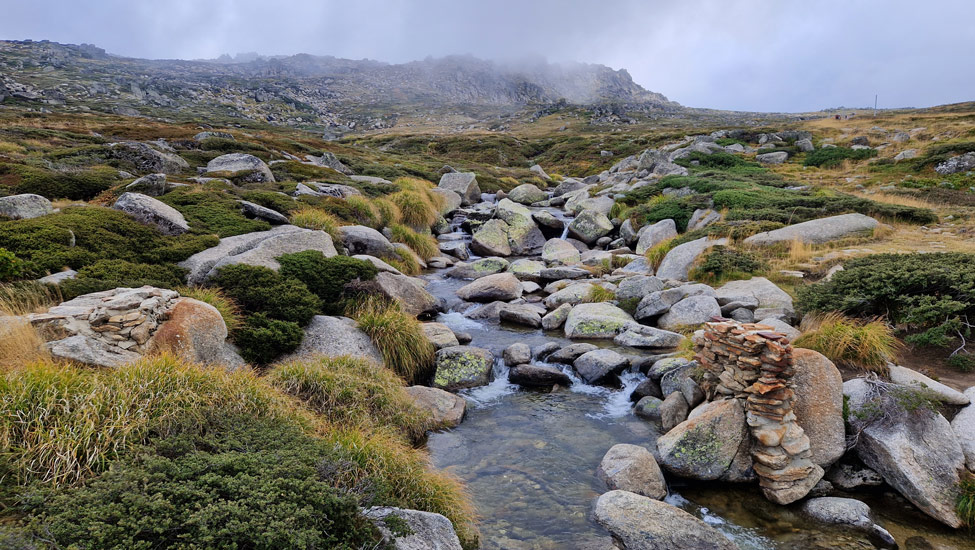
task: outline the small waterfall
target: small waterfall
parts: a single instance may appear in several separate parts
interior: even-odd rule
[[[481,406],[487,405],[496,402],[505,396],[513,393],[517,390],[517,386],[509,382],[508,377],[509,368],[504,363],[500,357],[495,357],[493,368],[493,381],[487,385],[474,388],[462,392],[463,396],[476,405]]]
[[[567,239],[569,230],[569,224],[568,222],[564,222],[564,228],[561,236],[560,237],[561,241]]]
[[[777,547],[775,541],[761,534],[757,529],[741,526],[714,513],[706,507],[700,506],[691,502],[678,493],[669,493],[663,501],[698,517],[703,521],[723,534],[743,550],[769,550]]]

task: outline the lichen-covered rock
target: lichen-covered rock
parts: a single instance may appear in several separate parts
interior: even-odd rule
[[[441,215],[446,215],[460,208],[462,205],[463,200],[459,194],[451,190],[437,187],[431,190],[432,192],[436,193],[444,198],[444,205],[440,210]]]
[[[442,175],[438,185],[439,188],[448,190],[457,193],[461,198],[463,206],[471,205],[480,201],[481,191],[479,187],[474,173],[451,172]]]
[[[536,186],[532,184],[527,183],[517,186],[508,193],[508,198],[514,202],[526,205],[530,205],[534,203],[543,201],[547,199],[547,194]]]
[[[46,198],[42,196],[34,194],[20,194],[4,197],[0,197],[0,216],[7,217],[13,219],[30,219],[46,215],[53,212],[53,208],[51,202]]]
[[[507,236],[512,255],[526,255],[538,253],[542,248],[545,242],[545,237],[535,223],[529,209],[508,199],[502,199],[498,204],[496,210],[496,216],[507,224]]]
[[[509,262],[503,258],[491,257],[479,259],[469,263],[461,263],[456,265],[446,274],[450,277],[473,280],[505,271],[509,266]]]
[[[533,304],[504,304],[499,310],[499,320],[524,326],[535,328],[540,328],[542,325],[542,315],[545,311],[545,309]]]
[[[462,550],[461,545],[450,520],[440,514],[428,512],[389,507],[373,507],[363,513],[377,528],[394,550]]]
[[[240,181],[257,183],[264,182],[276,182],[273,174],[267,164],[258,157],[244,153],[231,153],[216,157],[207,163],[206,170],[207,174],[216,173],[229,173],[240,178]]]
[[[155,173],[178,174],[189,167],[189,163],[178,155],[158,150],[145,143],[133,142],[110,143],[109,157],[125,161],[134,164],[138,173]]]
[[[567,316],[564,328],[566,338],[583,338],[600,339],[613,338],[624,325],[633,321],[632,317],[621,309],[608,303],[587,303],[574,306]]]
[[[429,413],[435,428],[451,428],[460,424],[466,411],[466,400],[458,395],[436,388],[421,386],[412,386],[405,388],[417,407]]]
[[[547,263],[567,265],[577,263],[581,261],[581,254],[573,245],[561,239],[549,239],[543,246],[541,258]]]
[[[513,275],[509,273],[498,273],[475,280],[456,291],[457,296],[466,301],[482,302],[505,301],[516,299],[520,297],[523,291],[520,281]]]
[[[605,528],[628,550],[736,550],[737,546],[708,524],[672,505],[627,491],[614,490],[603,494],[597,499],[594,513],[596,521]]]
[[[634,301],[638,303],[646,296],[654,292],[663,290],[663,282],[657,277],[645,275],[636,275],[627,277],[618,284],[616,294],[616,299],[622,303],[625,301],[629,302]]]
[[[450,391],[456,391],[461,389],[485,385],[490,382],[494,361],[493,354],[488,350],[471,346],[455,346],[442,349],[436,352],[436,372],[433,382],[434,387]]]
[[[501,219],[491,219],[485,223],[473,234],[470,249],[476,254],[484,256],[510,256],[512,253],[508,238],[509,225]]]
[[[426,316],[436,314],[441,308],[441,301],[428,292],[418,280],[412,277],[385,272],[379,272],[375,278],[369,281],[353,283],[353,289],[380,294],[399,303],[403,310],[413,316]]]
[[[541,318],[542,328],[546,330],[556,330],[562,327],[572,308],[572,304],[564,303]]]
[[[515,261],[511,263],[507,270],[514,275],[520,280],[525,281],[532,281],[537,282],[541,280],[540,273],[545,268],[545,264],[541,261],[524,258]]]
[[[166,174],[161,173],[147,175],[139,178],[126,186],[126,191],[139,193],[154,197],[160,196],[166,193],[168,186]]]
[[[189,226],[182,214],[174,208],[151,197],[137,193],[125,192],[114,203],[113,208],[123,212],[145,225],[153,226],[166,235],[179,235],[189,230]]]
[[[749,436],[743,408],[739,400],[730,399],[712,403],[704,412],[679,424],[657,440],[661,464],[666,470],[683,477],[701,480],[716,480],[722,478],[732,465],[742,446]]]
[[[614,342],[619,345],[631,347],[649,349],[662,348],[664,349],[677,347],[686,338],[681,334],[644,325],[637,323],[631,323],[624,326],[623,331],[614,338]]]
[[[569,225],[569,233],[585,243],[591,245],[600,238],[611,233],[614,227],[611,221],[603,213],[592,210],[584,210],[571,221]]]

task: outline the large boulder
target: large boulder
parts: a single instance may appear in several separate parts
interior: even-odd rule
[[[584,210],[571,221],[569,225],[569,233],[585,243],[591,245],[600,238],[607,235],[612,231],[614,227],[611,221],[602,213],[592,210]]]
[[[29,219],[53,213],[53,208],[51,202],[43,196],[32,194],[20,194],[4,197],[0,197],[0,217],[7,217],[13,219]]]
[[[614,338],[614,342],[619,345],[630,347],[649,349],[663,349],[676,348],[686,338],[681,334],[644,325],[637,323],[630,323],[624,326],[623,331]]]
[[[691,267],[700,255],[713,246],[726,244],[728,239],[718,239],[712,240],[705,237],[678,245],[667,253],[657,270],[656,276],[662,279],[672,279],[686,281]]]
[[[430,414],[434,427],[439,428],[451,428],[460,424],[466,411],[466,400],[459,396],[441,389],[423,386],[411,386],[404,389],[412,399],[415,405]]]
[[[46,348],[52,358],[76,362],[88,365],[107,367],[119,367],[139,360],[142,356],[138,353],[115,347],[101,341],[90,338],[80,334],[76,334],[69,337],[47,343]]]
[[[444,205],[440,210],[441,215],[446,215],[460,208],[463,201],[460,195],[452,190],[440,188],[439,187],[430,190],[444,198]]]
[[[577,304],[586,300],[590,297],[595,286],[591,283],[583,282],[575,282],[547,296],[543,301],[544,305],[549,308],[554,308],[564,304]]]
[[[471,346],[453,346],[436,351],[436,371],[433,382],[434,387],[450,391],[486,385],[490,382],[494,361],[494,355],[488,350]]]
[[[809,499],[803,503],[801,509],[803,513],[816,520],[827,524],[843,526],[866,532],[875,536],[886,547],[896,548],[897,544],[891,534],[881,527],[874,523],[871,511],[868,505],[861,501],[853,499],[837,497],[819,497]]]
[[[365,510],[364,514],[382,534],[386,547],[395,550],[461,550],[462,546],[450,520],[441,514],[422,511],[390,507],[374,507]]]
[[[575,370],[584,381],[590,384],[600,384],[614,378],[621,372],[629,366],[629,360],[625,357],[614,351],[606,349],[596,349],[585,353],[576,358],[573,363]]]
[[[965,457],[967,470],[975,473],[975,403],[962,408],[951,421],[951,426],[953,431],[956,435]],[[975,401],[975,386],[969,388],[964,392],[965,396]]]
[[[462,287],[456,291],[457,296],[466,301],[482,302],[503,301],[513,300],[521,297],[523,289],[520,281],[512,273],[497,273],[476,280]]]
[[[469,263],[458,263],[446,274],[450,277],[473,280],[503,272],[509,267],[509,262],[503,258],[493,257],[489,257],[479,259]]]
[[[545,263],[540,261],[524,258],[512,262],[506,271],[511,273],[523,281],[532,281],[537,282],[541,279],[540,275],[542,270],[545,269]]]
[[[498,204],[496,210],[496,216],[507,224],[507,236],[512,255],[526,255],[539,253],[545,242],[544,236],[533,220],[531,211],[527,207],[503,198]]]
[[[304,329],[305,335],[299,347],[292,353],[281,360],[288,361],[297,360],[317,356],[335,357],[342,356],[350,356],[367,359],[379,366],[384,364],[384,358],[366,333],[359,329],[356,322],[350,318],[335,316],[324,316],[320,315],[312,318],[311,322]]]
[[[550,388],[556,385],[566,387],[572,385],[572,379],[559,369],[554,367],[543,365],[521,364],[516,366],[509,371],[508,380],[512,383],[531,388]]]
[[[618,284],[616,294],[616,299],[622,303],[627,302],[636,301],[637,303],[649,294],[663,290],[663,282],[657,277],[645,275],[636,275],[627,277]]]
[[[676,225],[673,219],[666,219],[648,226],[642,227],[638,232],[639,237],[635,250],[637,254],[643,254],[648,250],[652,249],[656,245],[674,238],[678,235]]]
[[[355,225],[353,226],[343,226],[339,229],[344,245],[348,250],[350,255],[364,254],[382,258],[398,259],[394,246],[383,234],[376,230],[365,226]]]
[[[542,315],[546,310],[536,305],[530,304],[504,304],[499,309],[499,320],[511,323],[536,328],[541,328],[542,324]]]
[[[629,322],[633,321],[632,317],[621,309],[608,303],[585,303],[574,306],[567,316],[564,328],[564,333],[567,338],[582,339],[606,339],[615,337],[619,330]]]
[[[764,277],[752,277],[751,279],[730,281],[714,291],[720,305],[724,306],[745,298],[753,297],[758,300],[757,308],[776,309],[780,308],[789,311],[793,311],[793,301],[790,295]]]
[[[963,524],[954,507],[959,493],[960,473],[965,468],[965,455],[948,421],[940,413],[921,407],[913,411],[904,411],[896,395],[890,395],[891,388],[860,378],[844,382],[844,393],[847,397],[852,430],[858,433],[856,448],[857,454],[866,465],[881,475],[885,481],[926,514],[952,527],[959,529]]]
[[[337,255],[330,237],[323,232],[304,229],[288,225],[276,227],[268,231],[250,233],[221,239],[218,245],[195,254],[177,265],[187,270],[187,282],[192,285],[202,284],[216,273],[215,268],[219,262],[221,266],[236,263],[248,263],[252,265],[264,265],[277,270],[280,266],[273,259],[284,253],[300,251],[305,249],[294,250],[294,244],[299,243],[313,247],[329,257]]]
[[[525,205],[530,205],[534,203],[543,201],[547,199],[547,194],[536,186],[532,184],[527,183],[517,186],[508,193],[508,198],[513,201]]]
[[[273,225],[281,225],[290,223],[288,218],[282,214],[272,209],[244,200],[237,200],[238,204],[240,204],[242,213],[247,217],[260,219],[268,222]]]
[[[273,174],[267,164],[258,157],[244,153],[231,153],[216,157],[207,163],[206,170],[207,174],[218,173],[227,173],[232,174],[242,182],[276,182]]]
[[[442,175],[438,185],[439,188],[455,192],[460,196],[463,206],[471,205],[480,201],[481,191],[479,187],[474,173],[451,172]]]
[[[617,444],[610,448],[601,461],[597,471],[597,476],[604,481],[610,490],[623,490],[654,499],[663,499],[667,494],[666,482],[652,454],[644,447],[628,444]]]
[[[512,252],[508,237],[509,225],[501,219],[491,219],[482,225],[473,235],[470,247],[474,253],[484,256],[510,256]]]
[[[166,193],[169,186],[167,180],[166,174],[160,173],[146,175],[135,180],[126,186],[125,190],[131,192],[141,193],[146,195],[155,197],[160,196]]]
[[[414,316],[424,316],[436,314],[441,308],[441,302],[426,290],[420,281],[412,277],[386,272],[381,272],[372,280],[359,283],[354,283],[357,287],[367,292],[375,292],[398,302],[404,311]]]
[[[679,424],[657,440],[660,463],[665,470],[680,476],[697,480],[739,479],[742,475],[740,464],[746,459],[749,467],[752,461],[749,454],[750,439],[745,419],[745,412],[740,400],[728,399],[711,403],[701,412]]]
[[[843,238],[870,233],[879,225],[878,221],[866,215],[857,213],[851,213],[813,220],[750,236],[744,240],[744,244],[759,246],[772,245],[780,243],[789,243],[797,240],[809,244],[820,244]]]
[[[718,531],[701,520],[678,508],[664,502],[623,490],[614,490],[603,494],[597,499],[594,513],[596,521],[610,532],[622,545],[627,550],[736,550],[737,546]]]
[[[935,171],[941,175],[947,175],[975,170],[975,151],[952,157],[942,162],[935,166]]]
[[[544,330],[556,330],[562,327],[572,308],[572,304],[564,303],[547,314],[542,317],[541,323]]]
[[[792,352],[795,363],[793,381],[797,398],[794,403],[793,409],[796,419],[810,441],[811,460],[816,464],[826,469],[843,455],[846,449],[845,442],[845,429],[843,417],[843,382],[841,374],[830,360],[816,351],[796,347]]]
[[[177,155],[172,153],[160,151],[145,143],[133,142],[122,142],[109,145],[109,156],[115,159],[122,160],[134,165],[138,173],[155,173],[178,174],[189,167],[189,163]]]
[[[714,297],[702,295],[686,297],[676,303],[658,319],[658,326],[664,329],[673,330],[691,326],[695,326],[710,321],[712,317],[721,317],[721,309]]]
[[[578,249],[571,244],[561,239],[549,239],[543,246],[541,257],[544,262],[551,264],[560,264],[567,265],[577,263],[581,261],[581,255]]]
[[[756,155],[756,160],[764,164],[782,164],[787,160],[789,155],[788,152],[782,151],[776,151],[778,152],[773,152]]]
[[[642,321],[646,321],[663,314],[670,310],[673,305],[685,298],[685,294],[679,287],[654,291],[647,294],[638,302],[635,314],[636,319]]]
[[[144,225],[153,226],[165,235],[179,235],[189,230],[189,226],[182,214],[174,208],[154,198],[137,193],[125,192],[114,203],[113,208],[124,212]]]
[[[425,336],[436,349],[460,345],[455,333],[445,324],[432,322],[422,323],[421,326]]]
[[[183,297],[175,301],[168,313],[168,319],[160,325],[147,344],[151,351],[171,353],[189,362],[205,364],[224,364],[229,367],[240,367],[243,360],[228,354],[226,342],[228,331],[220,312],[212,305],[193,299]]]

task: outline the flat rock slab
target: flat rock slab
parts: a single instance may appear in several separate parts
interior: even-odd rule
[[[787,243],[797,240],[809,244],[820,244],[839,239],[872,232],[880,223],[873,218],[859,213],[851,213],[808,221],[767,232],[759,233],[743,240],[745,244],[761,246],[782,243]]]

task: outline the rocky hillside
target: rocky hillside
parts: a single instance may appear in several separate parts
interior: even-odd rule
[[[351,60],[302,54],[286,57],[264,58],[251,56],[241,62],[225,58],[197,61],[131,59],[112,55],[92,45],[68,45],[51,42],[0,41],[0,100],[38,102],[79,110],[92,110],[130,115],[195,116],[215,120],[241,118],[319,129],[338,134],[358,129],[379,129],[393,126],[402,115],[422,113],[432,116],[449,112],[467,112],[480,121],[515,111],[537,112],[553,105],[623,105],[642,110],[675,110],[679,105],[634,83],[627,72],[599,65],[576,64],[556,65],[539,59],[508,66],[463,55],[396,65],[367,60]]]

